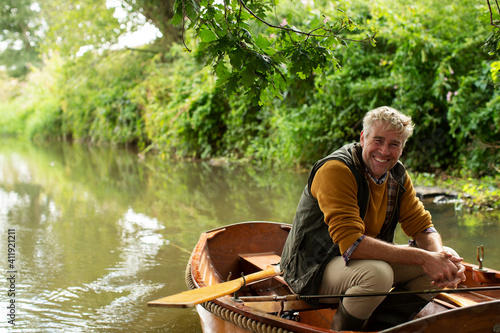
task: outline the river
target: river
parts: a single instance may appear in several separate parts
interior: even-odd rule
[[[235,222],[258,220],[290,223],[308,174],[292,171],[260,170],[250,166],[214,166],[207,163],[167,161],[151,154],[143,156],[131,150],[112,148],[100,148],[65,143],[35,144],[1,137],[0,154],[0,268],[3,277],[0,286],[0,329],[16,332],[202,332],[195,309],[148,308],[148,301],[185,290],[184,270],[191,251],[203,231]],[[485,266],[500,268],[498,233],[500,222],[493,214],[481,213],[470,214],[456,211],[453,204],[439,205],[425,203],[434,216],[434,222],[448,245],[456,249],[467,261],[475,263],[476,246],[485,245]],[[396,241],[407,242],[399,230]]]

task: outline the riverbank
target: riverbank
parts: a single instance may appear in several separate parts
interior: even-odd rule
[[[451,176],[444,173],[433,174],[429,173],[413,173],[412,177],[414,184],[418,184],[419,188],[417,191],[421,193],[422,197],[432,198],[437,203],[447,203],[454,202],[456,210],[476,211],[479,210],[498,210],[500,213],[500,176],[487,176],[476,178],[464,175],[458,176]]]
[[[443,171],[438,171],[434,173],[409,171],[412,180],[415,185],[418,197],[437,204],[448,204],[453,203],[456,210],[462,210],[470,212],[475,211],[485,211],[496,210],[500,215],[500,172],[493,176],[483,176],[481,177],[469,175],[467,171],[463,171],[459,174],[449,174]],[[240,160],[236,161],[225,158],[210,158],[207,163],[212,166],[221,167],[227,167],[234,164],[239,165],[251,164],[251,161]],[[296,171],[302,173],[308,173],[310,168],[302,166]]]

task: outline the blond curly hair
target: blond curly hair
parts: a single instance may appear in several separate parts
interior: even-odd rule
[[[378,120],[381,124],[385,125],[387,130],[394,131],[403,135],[404,140],[403,144],[405,144],[408,138],[412,135],[414,127],[411,117],[410,117],[391,107],[387,106],[382,106],[367,112],[363,120],[363,131],[365,136],[369,135],[372,129],[373,123]]]

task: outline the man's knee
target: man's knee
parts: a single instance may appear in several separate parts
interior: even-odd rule
[[[371,289],[375,292],[376,291],[388,291],[392,286],[394,282],[394,274],[391,266],[387,263],[383,261],[377,260],[363,260],[357,262],[359,273],[355,278],[359,280],[354,284],[360,285],[364,285]]]

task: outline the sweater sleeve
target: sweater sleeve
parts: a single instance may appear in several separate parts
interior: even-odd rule
[[[315,174],[311,187],[311,193],[318,201],[320,208],[324,215],[325,222],[328,226],[329,233],[334,243],[338,244],[342,254],[354,244],[365,232],[365,228],[364,223],[360,216],[359,208],[357,204],[357,184],[355,179],[348,167],[340,161],[333,160],[325,163]]]
[[[417,196],[411,180],[409,174],[406,172],[406,180],[404,186],[406,190],[401,199],[400,208],[400,219],[401,227],[407,236],[414,238],[423,231],[429,228],[434,227],[431,220],[431,215],[425,208],[423,204]]]

